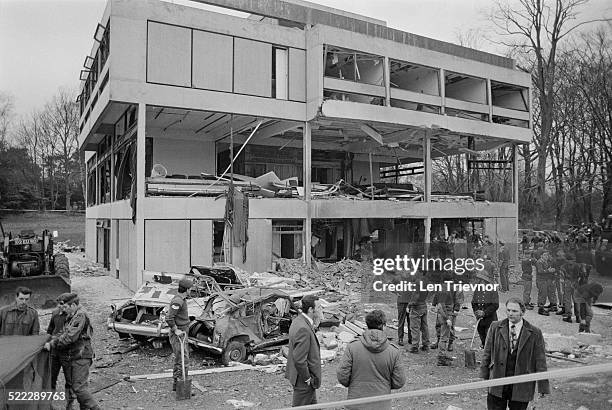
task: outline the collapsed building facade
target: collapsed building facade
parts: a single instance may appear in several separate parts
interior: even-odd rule
[[[356,256],[367,241],[377,253],[392,248],[402,252],[404,244],[425,242],[456,229],[479,229],[497,239],[516,244],[518,207],[516,146],[531,140],[530,75],[515,69],[513,60],[389,28],[382,21],[310,3],[278,0],[241,2],[218,0],[204,2],[251,13],[248,19],[207,10],[151,0],[135,3],[124,0],[109,0],[81,75],[79,143],[87,158],[86,248],[89,255],[112,271],[132,290],[141,284],[143,271],[187,272],[190,266],[226,261],[250,271],[268,271],[277,257],[333,260]],[[460,155],[469,172],[478,174],[478,169],[494,169],[505,174],[509,183],[503,199],[490,197],[476,177],[468,179],[462,192],[435,192],[433,162]],[[481,154],[501,147],[511,154],[504,160],[483,160]]]

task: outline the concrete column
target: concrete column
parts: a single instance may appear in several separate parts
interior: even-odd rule
[[[310,122],[304,122],[303,135],[303,174],[304,196],[304,200],[306,203],[306,218],[304,222],[304,250],[303,254],[305,263],[307,267],[311,267],[311,241],[312,237],[311,220],[312,211],[311,204],[311,150],[312,146],[311,141],[311,126]]]
[[[445,113],[445,70],[440,68],[439,73],[439,77],[440,75],[439,82],[439,91],[441,98],[441,109],[440,113],[443,114]]]
[[[486,81],[487,91],[487,100],[489,112],[489,122],[493,122],[493,118],[492,120],[493,115],[492,106],[493,108],[492,97],[491,81],[488,77]]]
[[[512,185],[513,191],[512,202],[518,206],[519,200],[519,178],[517,145],[513,143],[512,148]]]
[[[431,152],[431,130],[427,128],[423,143],[423,154],[424,176],[424,198],[426,202],[430,202],[431,200],[432,175]]]
[[[144,209],[143,203],[146,195],[145,172],[145,148],[146,126],[145,120],[146,118],[146,104],[139,102],[138,107],[136,145],[137,154],[136,157],[136,187],[137,192],[136,211],[136,239],[135,243],[136,249],[136,272],[129,272],[130,275],[135,275],[136,288],[140,287],[142,283],[142,273],[144,269],[145,257],[145,246],[144,217],[143,213]]]
[[[424,256],[426,259],[429,255],[429,250],[431,234],[431,224],[432,218],[429,216],[424,219]]]
[[[390,85],[390,66],[389,57],[385,56],[384,58],[383,73],[386,100],[385,103],[386,106],[391,106]]]

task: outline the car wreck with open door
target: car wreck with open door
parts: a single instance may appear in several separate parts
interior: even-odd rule
[[[189,330],[189,343],[196,347],[219,356],[224,364],[231,362],[245,362],[249,355],[269,350],[276,350],[281,346],[288,343],[288,335],[290,324],[298,313],[298,306],[294,303],[307,294],[317,293],[317,291],[283,290],[268,288],[251,287],[228,292],[223,292],[210,296],[207,301],[202,314],[193,321]]]
[[[193,280],[194,285],[186,297],[191,321],[202,315],[208,299],[211,295],[238,288],[242,288],[245,277],[239,270],[229,265],[211,267],[193,266],[188,274],[145,271],[144,277],[146,281],[138,290],[132,298],[119,307],[111,306],[111,313],[107,320],[107,329],[116,331],[121,338],[132,337],[137,340],[142,341],[148,340],[159,341],[168,337],[169,328],[166,322],[167,309],[171,300],[178,292],[178,282],[182,277],[187,277]]]

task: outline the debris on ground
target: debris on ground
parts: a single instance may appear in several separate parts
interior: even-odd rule
[[[235,409],[248,408],[257,406],[260,404],[258,404],[244,400],[231,399],[226,401],[226,403],[232,405]]]

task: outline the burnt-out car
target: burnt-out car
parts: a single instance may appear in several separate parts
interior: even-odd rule
[[[189,331],[189,343],[210,353],[220,355],[223,363],[227,364],[232,361],[244,363],[250,354],[276,349],[280,346],[288,343],[288,333],[291,322],[298,312],[297,307],[294,302],[310,292],[251,287],[212,295],[207,301],[202,314],[192,322]]]
[[[111,313],[107,320],[107,328],[116,331],[122,338],[131,336],[138,340],[163,339],[168,336],[169,328],[165,321],[168,306],[173,297],[178,293],[178,281],[185,276],[193,279],[194,285],[187,296],[188,309],[191,319],[201,316],[207,301],[210,295],[243,287],[241,278],[231,266],[216,267],[193,266],[188,274],[152,272],[145,272],[143,276],[146,281],[138,290],[131,299],[119,307],[111,306]]]

